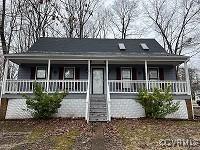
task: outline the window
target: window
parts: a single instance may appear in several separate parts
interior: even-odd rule
[[[131,80],[132,78],[132,72],[131,68],[121,68],[121,79],[124,80]],[[123,88],[130,88],[131,87],[130,83],[126,82],[123,82]]]
[[[36,79],[46,79],[47,70],[46,67],[37,67],[36,70],[37,70],[36,73]]]
[[[121,68],[121,79],[124,80],[131,80],[131,76],[132,72],[131,74],[131,68]]]
[[[64,70],[64,79],[75,79],[75,68],[73,68],[65,67]]]
[[[149,80],[158,80],[159,79],[159,75],[158,68],[149,68],[149,72],[148,70],[149,76]]]

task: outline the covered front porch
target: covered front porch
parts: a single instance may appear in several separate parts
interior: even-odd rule
[[[23,64],[21,63],[19,68],[18,79],[7,79],[7,74],[8,70],[5,68],[5,74],[2,85],[2,94],[12,94],[31,93],[33,92],[34,82],[40,83],[43,87],[45,92],[52,93],[58,91],[66,91],[69,93],[87,93],[88,89],[90,94],[124,93],[138,93],[142,89],[146,89],[150,92],[152,92],[154,88],[159,88],[163,90],[170,86],[172,94],[186,94],[190,95],[190,89],[187,65],[186,60],[184,63],[185,72],[186,76],[186,81],[180,81],[176,80],[176,76],[175,67],[180,64],[166,61],[127,61],[105,60],[52,60],[50,59],[46,61],[31,60],[31,62],[26,60],[19,60],[23,62]],[[6,65],[8,65],[9,60],[7,60]],[[15,62],[20,63],[19,61]],[[37,61],[38,63],[34,62]]]
[[[89,121],[91,108],[91,101],[97,97],[91,95],[105,95],[100,99],[105,102],[106,107],[105,112],[106,120],[111,121],[111,109],[112,95],[119,94],[122,96],[131,95],[129,94],[135,95],[142,89],[146,89],[152,93],[154,88],[165,90],[170,86],[172,94],[177,95],[190,95],[190,86],[187,65],[187,61],[151,60],[135,60],[101,59],[88,59],[84,60],[76,59],[48,59],[44,60],[31,58],[33,59],[7,59],[2,84],[2,89],[1,94],[3,98],[9,95],[19,95],[23,93],[27,93],[29,94],[33,93],[34,87],[34,83],[40,83],[46,93],[51,93],[65,91],[71,94],[79,95],[80,94],[85,95],[82,99],[85,99],[85,117],[87,121]],[[19,70],[18,79],[7,79],[9,61],[19,64]],[[186,77],[187,81],[180,81],[176,80],[175,66],[182,64],[180,63],[184,63]]]

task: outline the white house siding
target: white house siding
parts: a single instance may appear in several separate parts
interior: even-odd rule
[[[54,116],[59,117],[85,117],[85,99],[64,99],[61,104],[62,104],[60,108],[58,109],[58,113]],[[32,118],[30,112],[25,111],[27,107],[26,108],[26,104],[25,99],[9,99],[8,101],[8,105],[5,119],[19,119]]]
[[[144,108],[143,110],[142,106],[133,99],[111,99],[111,117],[116,118],[137,118],[144,117],[145,115]],[[178,102],[180,102],[179,106],[179,110],[176,112],[172,114],[168,115],[167,116],[166,118],[186,119],[188,119],[188,114],[185,100],[174,100],[174,102],[180,101]]]

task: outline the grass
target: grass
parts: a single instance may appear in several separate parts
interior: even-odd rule
[[[44,137],[45,133],[45,130],[40,128],[35,128],[27,138],[28,141],[31,142],[36,142],[40,139]]]
[[[0,136],[0,147],[7,145],[11,146],[10,150],[11,149],[41,149],[46,150],[50,149],[61,150],[70,150],[75,148],[79,149],[85,146],[90,148],[90,138],[92,138],[93,132],[93,128],[94,127],[82,120],[53,119],[52,119],[53,120],[37,120],[15,121],[0,121],[0,132],[4,132],[5,136]],[[104,136],[106,136],[105,144],[108,141],[110,148],[107,149],[112,149],[113,144],[118,145],[120,142],[121,149],[131,150],[136,149],[150,149],[148,150],[155,149],[189,149],[184,147],[183,148],[177,147],[173,148],[163,147],[159,143],[161,139],[189,139],[200,140],[200,121],[186,121],[176,120],[136,119],[127,119],[117,120],[113,119],[109,124],[105,123],[102,123],[104,132]],[[195,147],[196,149],[200,147]]]
[[[57,150],[63,150],[67,149],[65,150],[70,150],[72,149],[75,142],[77,135],[78,137],[80,133],[78,132],[80,131],[75,130],[71,130],[73,131],[70,131],[66,133],[63,133],[65,134],[59,136],[55,136],[51,138],[54,144],[55,144],[54,148]]]
[[[159,142],[163,139],[175,139],[173,140],[180,139],[188,139],[199,140],[200,138],[200,132],[199,126],[200,128],[200,122],[189,121],[185,121],[157,120],[152,120],[145,119],[141,120],[125,120],[127,121],[122,120],[118,120],[115,124],[116,127],[119,133],[119,137],[121,137],[126,150],[139,149],[162,149]],[[181,149],[180,147],[176,147],[173,149]],[[164,148],[168,149],[168,146]]]
[[[81,124],[85,123],[85,121],[79,120],[74,121],[72,120],[65,120],[53,119],[51,120],[37,120],[15,121],[0,121],[0,132],[5,132],[3,133],[7,135],[6,136],[0,137],[0,148],[1,150],[1,146],[10,145],[12,150],[13,149],[44,149],[44,150],[48,149],[63,150],[67,149],[68,150],[72,149],[75,143],[77,138],[80,134],[81,126]],[[15,139],[14,141],[12,135],[15,134]],[[23,134],[26,133],[28,134]]]
[[[161,139],[166,138],[167,138],[167,136],[163,134],[162,135],[162,131],[158,130],[155,129],[155,126],[151,125],[149,125],[141,124],[139,128],[135,126],[131,126],[131,128],[127,123],[126,125],[122,123],[117,127],[117,128],[123,140],[124,144],[126,147],[126,148],[131,150],[134,149],[139,148],[137,147],[145,148],[153,144]]]

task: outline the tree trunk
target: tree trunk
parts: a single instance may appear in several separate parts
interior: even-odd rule
[[[1,10],[2,12],[0,26],[0,32],[1,42],[2,46],[3,54],[7,54],[8,53],[6,44],[5,35],[5,30],[4,32],[5,28],[4,26],[5,18],[5,12],[6,0],[3,0],[2,4],[3,3]]]

